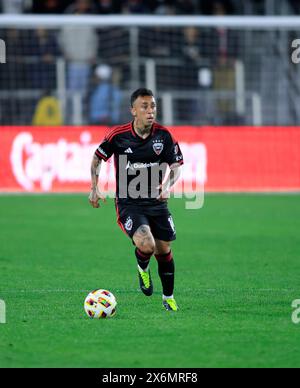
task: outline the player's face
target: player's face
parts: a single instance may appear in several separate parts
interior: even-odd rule
[[[148,128],[152,126],[156,119],[157,115],[157,107],[156,102],[154,97],[148,96],[142,97],[140,96],[135,102],[133,107],[131,111],[133,115],[139,124],[145,128]]]

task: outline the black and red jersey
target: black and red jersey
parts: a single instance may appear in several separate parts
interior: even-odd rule
[[[95,155],[100,159],[106,161],[114,155],[116,171],[117,190],[116,195],[119,203],[128,204],[132,203],[137,204],[137,202],[142,204],[149,203],[154,204],[159,193],[158,187],[162,182],[165,176],[168,166],[181,165],[184,163],[183,156],[178,143],[173,137],[168,129],[155,122],[152,127],[151,134],[145,139],[141,138],[134,130],[133,126],[133,122],[124,125],[116,127],[108,131],[103,141],[96,151]]]

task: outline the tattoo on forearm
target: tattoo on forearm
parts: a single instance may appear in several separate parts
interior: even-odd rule
[[[170,187],[172,187],[174,185],[175,181],[175,173],[173,169],[170,173]]]
[[[95,188],[97,187],[99,175],[100,174],[101,160],[99,160],[95,155],[92,160],[91,171],[92,187]]]
[[[172,188],[178,180],[181,174],[181,170],[180,168],[176,168],[172,170],[171,171],[169,177],[169,187]]]

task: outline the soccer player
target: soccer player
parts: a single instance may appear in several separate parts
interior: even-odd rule
[[[141,290],[147,296],[151,296],[153,292],[153,285],[149,265],[151,257],[155,254],[158,264],[158,272],[162,283],[163,293],[163,305],[167,311],[178,311],[178,306],[173,296],[174,290],[175,268],[171,244],[176,238],[176,231],[172,216],[168,209],[167,201],[170,196],[170,191],[179,178],[181,167],[183,163],[183,156],[179,146],[167,129],[156,122],[157,112],[157,105],[152,91],[145,89],[139,89],[131,95],[131,110],[134,120],[128,124],[114,128],[108,131],[103,141],[96,151],[91,166],[92,185],[89,200],[91,205],[95,208],[100,208],[99,201],[105,202],[105,198],[98,188],[98,183],[102,161],[107,161],[113,154],[115,160],[117,189],[115,202],[119,226],[132,240],[136,248],[135,253]]]

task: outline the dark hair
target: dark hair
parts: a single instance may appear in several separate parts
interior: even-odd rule
[[[149,89],[144,88],[140,88],[133,93],[131,97],[131,106],[133,107],[134,102],[139,98],[137,97],[143,97],[147,96],[154,97],[154,96],[153,92]]]

